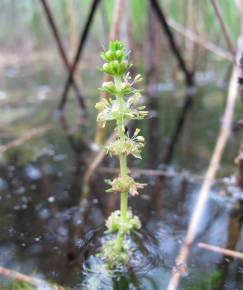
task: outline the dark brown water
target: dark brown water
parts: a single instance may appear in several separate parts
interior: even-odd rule
[[[170,90],[170,84],[159,85],[156,95],[149,101],[150,119],[139,123],[146,140],[142,161],[128,160],[132,168],[161,169],[166,170],[171,177],[162,177],[135,174],[136,178],[148,184],[139,197],[131,198],[129,203],[143,223],[142,231],[133,236],[131,242],[136,250],[129,269],[123,269],[113,275],[106,272],[100,260],[94,255],[102,240],[104,221],[111,211],[119,207],[117,196],[105,192],[106,186],[103,180],[112,176],[101,168],[95,172],[92,180],[90,194],[84,195],[82,184],[82,178],[94,148],[92,143],[95,126],[95,111],[93,107],[98,95],[97,89],[101,76],[91,71],[82,74],[84,94],[90,107],[88,119],[81,115],[74,95],[70,94],[70,100],[65,112],[65,119],[63,123],[55,110],[62,87],[64,76],[60,67],[56,65],[39,64],[32,67],[5,67],[0,83],[1,126],[0,130],[1,144],[6,144],[17,137],[27,132],[30,128],[51,125],[52,127],[44,133],[6,151],[0,157],[0,266],[39,276],[44,279],[77,289],[149,289],[166,289],[175,258],[183,242],[190,216],[202,182],[201,178],[206,170],[216,140],[225,102],[226,90],[215,86],[215,80],[198,88],[193,107],[185,124],[185,128],[176,147],[171,164],[167,166],[162,164],[169,140],[175,126],[175,120],[182,105],[185,92],[181,90]],[[243,265],[241,260],[233,260],[218,254],[199,249],[197,243],[202,242],[242,251],[243,245],[241,224],[242,216],[241,192],[234,185],[235,166],[234,159],[237,154],[241,136],[233,131],[227,146],[218,175],[220,179],[212,189],[200,226],[199,233],[183,277],[180,289],[203,290],[243,290]],[[105,158],[102,167],[114,168],[118,165],[114,159]],[[238,103],[235,121],[240,114],[241,108]],[[5,284],[7,279],[1,278],[0,283]]]

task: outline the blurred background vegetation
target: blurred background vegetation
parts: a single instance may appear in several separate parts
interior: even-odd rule
[[[32,52],[49,54],[56,51],[56,46],[48,26],[43,10],[39,1],[27,0],[2,0],[0,3],[0,41],[1,53],[12,53],[19,56],[22,60],[31,57]],[[226,47],[225,41],[211,4],[209,0],[202,1],[200,0],[195,1],[187,0],[180,1],[176,0],[164,0],[160,2],[170,18],[178,22],[223,48]],[[49,3],[67,50],[72,53],[77,42],[90,6],[92,1],[88,0],[51,0]],[[94,51],[99,51],[102,45],[106,44],[110,29],[114,4],[114,0],[103,0],[99,11],[95,18],[94,26],[91,30],[91,34],[87,43],[88,49],[85,50],[85,56],[91,58]],[[149,1],[143,0],[132,0],[129,2],[131,13],[131,26],[134,45],[137,50],[143,51],[146,43],[148,21]],[[240,28],[240,19],[239,12],[234,1],[219,0],[218,2],[221,8],[225,22],[235,42]],[[184,48],[184,52],[187,57],[187,44],[185,38],[175,33],[178,39],[180,46]],[[161,32],[162,54],[166,51],[167,44],[163,34]],[[212,61],[219,61],[214,55],[209,54],[206,62],[209,66]],[[203,64],[205,68],[205,58]]]
[[[12,132],[16,133],[22,132],[26,125],[31,127],[40,123],[50,117],[49,113],[56,109],[67,74],[62,62],[40,1],[26,0],[0,0],[0,70],[2,67],[4,76],[0,81],[0,86],[7,105],[11,104],[15,109],[12,115],[8,107],[2,114],[5,123],[15,120]],[[126,41],[130,32],[132,40],[129,44],[132,51],[132,61],[139,72],[143,74],[147,88],[152,84],[154,95],[163,93],[164,98],[160,98],[156,108],[160,110],[159,116],[160,120],[159,132],[166,144],[172,133],[175,125],[175,116],[180,111],[186,90],[182,82],[184,77],[168,44],[168,40],[155,17],[147,0],[129,0],[121,25],[129,22],[129,33],[123,31],[122,39]],[[206,128],[215,128],[215,135],[218,131],[219,119],[222,113],[231,70],[232,62],[219,56],[192,42],[171,28],[178,45],[187,64],[195,73],[198,86],[197,102],[199,106],[193,109],[194,114],[201,119]],[[87,133],[91,141],[94,137],[96,113],[94,106],[99,94],[97,89],[101,83],[102,75],[96,70],[101,62],[99,56],[102,46],[107,46],[114,10],[115,0],[102,0],[95,15],[79,67],[79,78],[81,90],[87,99],[92,127]],[[226,42],[210,0],[159,0],[167,16],[167,20],[172,20],[223,49],[228,51]],[[81,33],[92,2],[91,0],[48,0],[49,4],[70,61],[76,52]],[[218,0],[222,15],[234,44],[240,32],[240,13],[235,1]],[[206,155],[202,149],[197,150],[203,157],[201,161],[204,167],[207,163],[215,142],[214,137],[206,140],[199,127],[188,124],[188,134],[195,134],[194,146],[198,141],[197,149],[205,142],[208,148]],[[71,123],[78,119],[76,101],[73,93],[70,99],[75,101],[68,103],[67,108],[69,118]],[[41,107],[24,122],[24,126],[20,126],[19,118],[31,113],[27,106]],[[184,160],[190,161],[185,154],[186,148],[190,148],[187,133],[181,143],[185,144],[183,154],[177,154]],[[201,107],[205,107],[209,118],[205,117]],[[151,66],[154,71],[155,79],[151,79]],[[237,115],[241,112],[241,107],[237,106]],[[190,149],[190,155],[195,151]],[[155,56],[151,56],[151,50]],[[1,142],[7,142],[9,138]],[[153,35],[151,40],[151,30]]]

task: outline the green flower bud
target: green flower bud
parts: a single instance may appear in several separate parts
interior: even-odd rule
[[[112,64],[114,75],[119,75],[119,70],[120,64],[117,59],[116,61],[115,59],[115,62],[114,60]]]
[[[104,72],[108,73],[110,69],[110,67],[108,63],[104,63],[102,69]]]
[[[113,60],[114,54],[112,51],[108,50],[105,54],[106,57],[108,62],[112,60]]]
[[[122,60],[123,56],[123,51],[119,50],[117,50],[116,53],[116,57],[120,62]]]
[[[122,75],[123,74],[128,70],[129,66],[128,61],[124,61],[121,63],[120,70],[120,74]]]
[[[119,41],[112,41],[114,42],[110,42],[109,47],[110,50],[115,51],[120,50],[125,51],[125,47],[124,43],[123,43]]]

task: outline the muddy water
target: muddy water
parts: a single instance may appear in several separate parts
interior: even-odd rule
[[[88,119],[81,115],[74,95],[70,94],[70,100],[65,112],[65,119],[61,121],[55,110],[62,87],[64,76],[60,67],[43,64],[32,67],[6,67],[3,71],[0,96],[1,108],[1,125],[0,130],[1,144],[6,144],[17,137],[27,132],[30,128],[51,125],[46,132],[5,151],[0,158],[0,265],[24,273],[36,275],[44,279],[77,289],[157,289],[162,290],[166,289],[175,258],[183,242],[188,223],[201,183],[201,177],[207,167],[215,142],[224,106],[226,91],[210,83],[199,87],[194,99],[194,106],[189,115],[183,132],[177,145],[170,166],[164,166],[163,161],[169,140],[175,126],[175,121],[183,102],[184,90],[168,90],[168,85],[159,85],[154,97],[149,101],[150,119],[139,124],[146,138],[146,146],[143,153],[144,157],[143,161],[129,160],[130,167],[165,170],[170,177],[147,176],[134,171],[134,176],[139,180],[148,184],[139,197],[131,198],[129,202],[134,211],[141,219],[143,227],[132,239],[136,252],[129,267],[111,275],[105,272],[103,266],[95,255],[102,239],[104,221],[111,211],[118,208],[118,196],[105,193],[104,179],[112,177],[112,170],[106,170],[117,166],[116,161],[106,158],[98,171],[94,174],[89,195],[83,195],[82,178],[91,154],[95,147],[92,143],[95,126],[95,112],[93,108],[100,76],[91,72],[81,73],[85,84],[83,90],[90,108]],[[196,243],[202,242],[242,251],[243,243],[241,226],[242,216],[241,193],[234,185],[234,176],[236,172],[234,161],[240,142],[240,133],[233,131],[219,171],[220,180],[216,182],[209,199],[200,227],[196,242],[193,247],[188,265],[182,265],[175,271],[181,271],[183,276],[180,289],[206,290],[243,290],[243,265],[241,260],[233,260],[227,257],[200,249]],[[8,281],[1,276],[0,281],[4,288]],[[238,105],[235,119],[236,121],[242,108]],[[80,201],[83,207],[79,207]]]

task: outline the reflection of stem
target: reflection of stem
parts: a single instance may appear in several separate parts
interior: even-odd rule
[[[45,126],[33,128],[29,129],[28,132],[27,132],[23,134],[19,137],[14,140],[9,142],[9,143],[1,145],[0,148],[0,155],[4,153],[8,150],[19,146],[23,144],[23,143],[33,139],[34,138],[43,134],[52,128],[51,124],[47,126]]]
[[[176,125],[169,143],[167,147],[165,155],[163,159],[163,161],[165,164],[169,164],[170,163],[174,153],[176,145],[178,144],[178,141],[183,131],[184,126],[185,128],[185,123],[187,119],[187,116],[191,109],[193,104],[193,96],[192,94],[188,92],[185,97],[185,100],[182,108],[178,115],[176,122]]]

